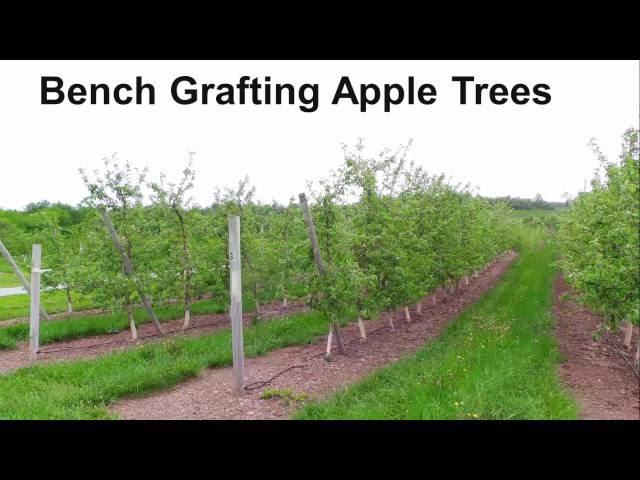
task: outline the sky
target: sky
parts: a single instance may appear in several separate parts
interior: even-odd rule
[[[444,174],[454,182],[471,183],[482,195],[532,197],[539,193],[547,200],[562,201],[584,189],[599,163],[587,144],[592,136],[611,160],[619,155],[622,132],[639,123],[639,61],[0,61],[0,208],[20,209],[30,202],[44,199],[76,204],[87,194],[77,169],[92,170],[101,166],[103,158],[115,155],[140,167],[148,167],[152,180],[164,171],[170,179],[178,177],[192,151],[197,181],[192,195],[197,204],[210,205],[216,186],[233,186],[247,174],[255,185],[258,200],[284,202],[306,189],[306,182],[320,180],[343,161],[342,144],[354,145],[361,137],[372,156],[384,147],[394,148],[413,140],[408,156],[433,174]],[[303,113],[297,105],[180,105],[171,100],[170,83],[181,75],[190,75],[199,83],[237,83],[241,76],[271,77],[271,83],[319,83],[319,106],[316,112]],[[155,86],[155,105],[72,105],[41,105],[40,76],[60,76],[66,87],[74,83],[135,84],[136,75]],[[346,100],[334,106],[330,102],[342,76],[347,74],[356,89],[362,83],[407,85],[408,76],[414,76],[416,84],[431,83],[437,88],[437,101],[431,105],[402,103],[385,112],[381,103],[364,112]],[[458,88],[451,76],[474,76],[477,83],[514,85],[548,83],[552,99],[548,105],[491,104],[486,97],[481,105],[459,103]]]

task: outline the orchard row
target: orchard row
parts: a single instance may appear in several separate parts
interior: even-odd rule
[[[323,276],[317,272],[302,211],[293,197],[288,205],[262,204],[254,200],[255,189],[246,178],[234,188],[217,188],[210,208],[192,206],[189,196],[196,177],[190,162],[177,182],[169,182],[164,175],[150,181],[148,172],[107,158],[101,171],[80,172],[89,192],[84,205],[91,208],[78,223],[63,225],[56,216],[43,215],[40,225],[27,231],[16,229],[3,232],[3,242],[26,267],[31,243],[43,244],[43,268],[53,270],[42,277],[46,285],[65,288],[71,307],[75,293],[89,294],[97,305],[130,313],[134,304],[140,301],[132,280],[125,275],[122,263],[96,210],[106,208],[134,269],[135,277],[155,303],[178,299],[185,305],[185,326],[189,326],[191,302],[206,295],[228,302],[229,273],[228,268],[227,224],[229,215],[240,215],[244,294],[255,300],[258,319],[262,301],[302,297],[334,322],[350,317],[370,318],[385,310],[415,302],[439,286],[454,286],[459,279],[473,274],[502,251],[514,247],[518,238],[518,225],[504,204],[491,204],[465,187],[448,184],[443,176],[432,176],[406,159],[406,149],[386,151],[374,158],[364,157],[362,144],[351,151],[346,150],[344,164],[306,192],[311,201],[311,214],[326,272]],[[132,333],[136,327],[130,314]]]
[[[630,128],[623,137],[623,149],[619,162],[609,162],[594,144],[594,149],[601,162],[601,169],[591,183],[591,190],[582,193],[573,201],[567,214],[562,216],[559,232],[559,239],[561,254],[560,263],[565,277],[571,285],[579,291],[584,302],[604,315],[614,327],[624,321],[628,324],[627,344],[631,341],[631,324],[638,325],[640,318],[640,251],[639,235],[640,229],[640,182],[638,148],[638,131]]]

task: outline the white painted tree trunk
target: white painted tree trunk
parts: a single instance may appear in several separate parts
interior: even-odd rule
[[[129,324],[131,333],[131,337],[133,342],[137,342],[138,338],[137,329],[133,315],[132,308],[130,304],[127,304],[126,307]]]
[[[362,318],[358,317],[357,321],[360,333],[360,343],[365,343],[367,338],[366,335],[366,330]]]
[[[433,294],[432,300],[433,306],[436,306],[437,304],[437,296],[434,292],[434,296]]]
[[[405,321],[410,322],[411,320],[410,314],[408,306],[405,305],[404,308]]]
[[[73,306],[71,302],[67,300],[67,307],[66,311],[68,315],[69,314],[73,313]]]
[[[182,329],[185,330],[189,328],[190,326],[190,311],[188,308],[185,312],[184,321]]]
[[[132,315],[129,315],[129,322],[131,334],[131,337],[133,342],[137,342],[138,338],[137,330],[135,322]]]
[[[283,306],[286,307],[287,307],[288,303],[288,299],[286,294],[285,293],[283,300]]]
[[[329,333],[327,339],[327,346],[325,358],[328,362],[331,358],[332,343],[335,336],[337,349],[339,354],[346,355],[343,338],[339,326],[336,322],[331,322],[329,328]]]
[[[333,329],[331,325],[329,328],[329,333],[327,338],[326,353],[326,359],[330,358],[331,354],[332,346],[333,333]]]
[[[388,324],[391,330],[393,331],[395,330],[393,320],[392,314],[390,310],[387,310],[387,314]]]
[[[625,333],[624,344],[627,349],[631,349],[631,345],[633,330],[633,324],[629,321],[626,322]]]
[[[416,304],[416,311],[417,315],[422,316],[422,301],[421,301]]]

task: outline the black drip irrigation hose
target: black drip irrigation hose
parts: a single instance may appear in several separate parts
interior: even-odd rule
[[[288,367],[282,370],[266,380],[263,380],[250,383],[244,386],[244,390],[251,391],[256,390],[265,386],[273,382],[277,378],[288,371],[297,368],[305,368],[305,365],[297,364]],[[317,358],[326,354],[325,352],[321,352],[317,354],[302,360],[302,363],[305,363],[313,359]],[[386,325],[368,332],[368,336],[376,332],[385,329],[390,328]],[[361,339],[362,338],[358,336],[344,343],[344,345],[348,345],[352,343]],[[338,347],[332,347],[332,349]]]
[[[251,383],[243,387],[245,390],[250,391],[258,389],[263,387],[269,384],[278,377],[283,374],[290,370],[297,368],[304,368],[304,365],[292,365],[287,368],[279,372],[273,376],[268,379],[263,381],[259,381]]]

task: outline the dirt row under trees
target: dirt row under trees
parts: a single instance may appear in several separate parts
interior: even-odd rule
[[[640,390],[639,379],[632,369],[633,361],[633,353],[624,347],[624,334],[620,332],[605,332],[597,341],[593,335],[602,323],[602,318],[574,301],[575,294],[559,275],[554,284],[554,314],[557,320],[556,333],[565,361],[559,365],[560,375],[581,406],[581,419],[640,419]],[[634,348],[638,340],[638,328],[635,327],[631,344]]]
[[[247,384],[268,379],[290,366],[297,366],[275,378],[266,388],[292,391],[293,397],[311,399],[321,398],[363,377],[376,369],[394,362],[422,347],[426,342],[438,336],[449,323],[495,285],[518,255],[510,253],[491,264],[487,270],[456,293],[447,295],[440,289],[422,300],[422,316],[418,316],[414,305],[410,310],[412,322],[405,321],[403,308],[393,312],[394,330],[389,329],[385,318],[364,322],[369,333],[366,343],[360,343],[358,326],[354,324],[343,329],[346,346],[346,355],[334,354],[331,363],[324,360],[326,336],[321,337],[312,345],[289,347],[270,352],[264,356],[246,359]],[[199,376],[180,384],[174,388],[157,392],[147,396],[123,399],[112,406],[112,411],[127,419],[277,419],[289,417],[301,404],[294,398],[261,398],[264,388],[246,391],[241,397],[235,393],[231,367],[205,369]]]

